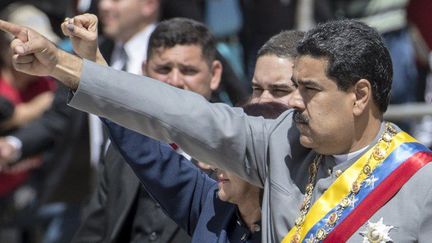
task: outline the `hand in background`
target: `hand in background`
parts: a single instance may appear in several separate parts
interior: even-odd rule
[[[99,51],[98,46],[98,19],[94,14],[85,14],[76,16],[72,18],[66,18],[65,21],[60,25],[64,35],[70,37],[74,51],[77,55],[88,60],[95,61],[101,64],[106,64],[105,61]]]
[[[0,172],[3,168],[7,168],[9,164],[15,162],[18,158],[18,152],[16,148],[4,138],[0,138]]]

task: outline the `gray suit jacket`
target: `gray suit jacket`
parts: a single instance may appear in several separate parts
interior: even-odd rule
[[[285,112],[277,120],[266,120],[260,117],[248,117],[241,110],[222,104],[211,104],[202,97],[191,92],[177,89],[152,79],[116,71],[85,61],[80,85],[70,103],[73,107],[108,118],[127,127],[168,143],[175,142],[194,158],[216,165],[224,169],[233,171],[250,182],[264,188],[262,223],[263,227],[263,242],[279,242],[292,227],[299,213],[299,208],[304,196],[304,190],[307,179],[307,169],[316,154],[299,144],[297,129],[292,126],[292,111]],[[394,242],[429,242],[432,238],[432,184],[428,181],[432,173],[432,165],[428,164],[416,173],[389,202],[380,209],[369,221],[376,222],[382,217],[384,224],[394,226],[389,235]],[[317,184],[313,193],[313,201],[320,196],[336,178],[335,173],[328,173],[329,168],[334,171],[347,169],[357,158],[335,165],[332,156],[326,156],[318,171]],[[351,242],[361,242],[363,237],[359,233],[365,230],[364,225],[350,238]]]

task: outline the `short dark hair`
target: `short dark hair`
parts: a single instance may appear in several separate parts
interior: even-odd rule
[[[283,31],[276,35],[270,38],[259,50],[257,54],[257,58],[266,55],[275,55],[281,58],[292,58],[294,59],[297,55],[297,50],[296,48],[299,42],[304,36],[305,33],[303,31],[293,30]]]
[[[265,102],[263,103],[247,103],[241,106],[246,114],[250,116],[261,116],[267,119],[274,119],[284,112],[289,109],[289,107],[281,103],[277,102]]]
[[[149,59],[157,48],[171,48],[177,45],[199,45],[202,49],[203,58],[210,64],[215,60],[216,54],[215,39],[207,27],[203,24],[191,19],[183,18],[174,18],[172,19],[166,20],[159,23],[151,35],[149,40],[147,54],[147,59]]]
[[[389,103],[393,71],[390,54],[378,32],[365,24],[354,20],[340,20],[324,23],[319,25],[307,32],[304,38],[299,44],[297,49],[299,56],[308,55],[317,58],[325,58],[329,61],[326,73],[329,78],[336,80],[339,89],[345,91],[354,85],[359,79],[366,79],[371,83],[373,96],[375,103],[381,112],[385,112]]]

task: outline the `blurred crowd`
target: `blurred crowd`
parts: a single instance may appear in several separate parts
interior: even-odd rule
[[[85,13],[92,13],[99,17],[99,47],[109,65],[117,69],[136,74],[149,74],[149,67],[147,46],[150,36],[160,21],[180,17],[190,18],[206,25],[216,40],[216,58],[222,65],[220,82],[210,87],[208,92],[167,77],[167,83],[180,88],[195,91],[213,102],[222,102],[232,105],[243,104],[253,94],[263,89],[254,81],[261,70],[261,76],[272,75],[271,69],[257,70],[259,51],[270,38],[286,30],[307,30],[318,23],[347,18],[360,20],[377,29],[382,36],[391,54],[394,71],[391,104],[402,104],[410,102],[432,102],[432,27],[431,22],[432,2],[425,0],[229,0],[36,0],[30,1],[2,0],[0,4],[0,18],[35,29],[64,50],[72,53],[75,43],[63,35],[61,24],[68,18]],[[55,243],[70,242],[81,226],[80,237],[75,242],[97,242],[84,237],[83,220],[93,213],[95,217],[105,213],[100,201],[106,201],[108,197],[119,198],[127,194],[121,190],[104,194],[96,193],[101,187],[101,178],[112,172],[112,177],[124,175],[120,167],[109,168],[109,163],[125,164],[116,151],[112,152],[103,127],[98,118],[75,110],[66,105],[66,88],[49,77],[35,77],[17,72],[11,65],[9,49],[10,36],[0,32],[0,160],[15,160],[14,164],[0,169],[0,242],[34,242]],[[143,189],[133,189],[129,200],[118,202],[123,208],[110,207],[117,215],[87,224],[88,229],[97,228],[96,224],[104,224],[101,230],[110,230],[109,242],[134,242],[131,237],[126,241],[123,234],[134,235],[125,231],[135,222],[134,217],[143,205],[153,212],[161,209]],[[425,117],[420,121],[407,120],[398,124],[405,130],[411,131],[431,147],[432,117]],[[144,234],[149,242],[164,242],[158,222],[140,227],[149,228]],[[108,183],[125,183],[124,187],[139,188],[139,180],[125,181]],[[174,242],[187,241],[178,231]],[[165,77],[161,74],[153,77],[162,81]],[[127,172],[123,178],[135,176]],[[271,94],[275,100],[279,94]]]

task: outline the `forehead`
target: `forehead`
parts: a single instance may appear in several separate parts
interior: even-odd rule
[[[172,47],[161,47],[153,49],[149,58],[148,61],[162,61],[160,60],[169,61],[186,61],[201,62],[205,62],[203,55],[202,47],[198,45],[192,44],[194,45],[176,45]]]
[[[294,63],[294,67],[293,76],[296,80],[302,79],[315,80],[322,79],[323,77],[327,77],[327,73],[328,61],[326,58],[317,58],[307,55],[305,56],[301,56],[296,59]]]
[[[327,76],[327,70],[329,62],[327,58],[317,58],[307,55],[298,57],[295,61],[294,66],[293,80],[299,85],[306,85],[306,84],[310,85],[319,86],[324,89],[338,89],[337,81]]]
[[[144,2],[146,0],[99,0],[98,3],[101,4],[103,2],[110,2],[110,3],[126,5],[131,6],[137,5]]]
[[[291,83],[291,79],[293,72],[293,67],[294,63],[292,59],[279,57],[275,55],[265,55],[258,58],[256,63],[253,83],[264,83],[268,84],[279,83]]]

